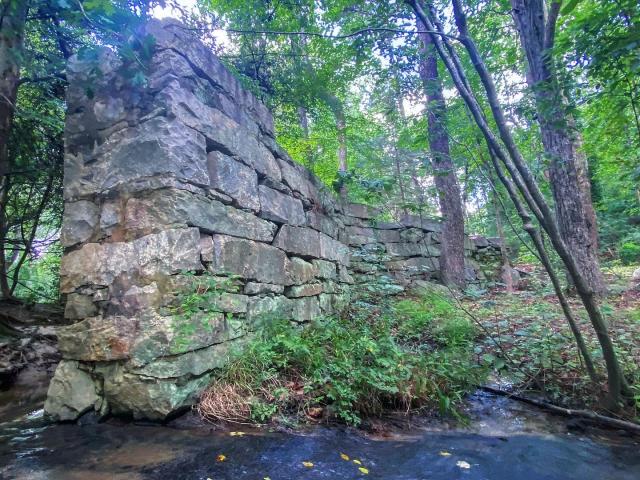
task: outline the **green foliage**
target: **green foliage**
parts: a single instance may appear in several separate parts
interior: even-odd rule
[[[640,263],[640,232],[635,233],[626,237],[622,240],[618,251],[621,262],[625,265],[636,263]]]
[[[359,424],[363,415],[378,415],[386,408],[439,407],[443,413],[455,413],[455,406],[466,392],[481,380],[483,372],[474,362],[470,343],[474,333],[468,323],[463,325],[461,313],[432,296],[414,300],[403,300],[390,309],[379,310],[364,302],[355,310],[341,318],[325,318],[304,329],[285,321],[272,323],[232,361],[219,380],[224,383],[242,386],[255,397],[251,403],[251,418],[262,423],[277,413],[295,413],[319,406],[332,415],[348,423]]]
[[[187,285],[186,290],[178,292],[174,304],[169,307],[172,318],[171,328],[174,334],[171,347],[173,353],[183,352],[191,346],[199,332],[211,333],[213,328],[211,320],[219,317],[222,311],[220,304],[221,296],[228,292],[238,292],[238,276],[232,275],[213,276],[206,273],[198,273],[191,271],[183,272]],[[227,316],[227,321],[232,321],[233,317],[230,312]]]

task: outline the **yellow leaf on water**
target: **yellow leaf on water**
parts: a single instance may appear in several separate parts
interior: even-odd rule
[[[465,461],[458,461],[456,464],[459,468],[468,469],[472,466],[467,462]]]
[[[311,462],[307,461],[303,461],[302,463],[304,467],[311,468],[315,465]]]
[[[245,435],[245,432],[237,431],[232,431],[234,432],[229,432],[230,436],[241,436]]]
[[[340,456],[343,460],[348,461],[350,460],[349,456],[343,453],[341,453]]]
[[[216,460],[219,462],[224,462],[226,460],[226,456],[222,454],[218,454],[220,455],[217,455]]]
[[[359,471],[363,474],[366,475],[370,472],[369,471],[367,468],[363,467],[359,467]]]
[[[360,465],[363,463],[360,460],[356,459],[354,459],[353,462],[354,463],[358,465]]]
[[[442,456],[446,457],[451,456],[451,453],[446,451],[441,451],[438,453]]]

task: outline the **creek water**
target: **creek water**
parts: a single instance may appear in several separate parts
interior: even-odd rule
[[[344,427],[315,426],[298,433],[279,433],[235,427],[245,433],[240,436],[204,427],[142,425],[109,422],[83,425],[52,425],[45,422],[40,408],[24,404],[7,412],[0,426],[0,479],[66,480],[135,480],[306,479],[454,479],[493,480],[640,480],[640,439],[616,432],[593,429],[512,401],[481,393],[470,397],[466,411],[469,421],[465,426],[440,420],[422,421],[401,428],[391,427],[376,435]]]

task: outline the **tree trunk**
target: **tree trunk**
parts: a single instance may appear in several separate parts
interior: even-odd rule
[[[339,195],[342,200],[346,200],[347,196],[346,175],[348,167],[347,160],[346,129],[346,119],[344,113],[344,108],[340,99],[328,90],[324,90],[321,94],[321,96],[334,115],[336,124],[338,147],[337,155],[338,157],[338,172],[340,176],[340,184]]]
[[[556,251],[575,281],[576,288],[598,338],[607,369],[608,395],[609,408],[618,409],[622,403],[632,398],[632,392],[625,378],[598,302],[597,296],[587,283],[571,251],[561,237],[557,223],[512,136],[500,105],[494,82],[473,40],[469,35],[465,15],[459,0],[452,0],[455,21],[460,34],[458,38],[469,55],[475,71],[479,77],[502,141],[502,145],[489,125],[482,108],[470,87],[465,70],[457,53],[446,36],[430,34],[439,55],[443,60],[459,92],[486,140],[488,147],[504,166],[525,202],[547,233]],[[428,29],[444,33],[435,13],[429,9],[425,10],[419,0],[405,0],[412,8]]]
[[[443,227],[441,243],[440,272],[442,282],[448,285],[464,286],[465,280],[464,257],[464,216],[462,206],[460,189],[450,155],[449,143],[446,128],[446,108],[442,90],[442,85],[438,73],[437,56],[429,34],[421,34],[422,45],[420,59],[420,72],[427,98],[427,112],[429,145],[434,173],[434,178],[438,196],[441,213],[443,217]],[[417,23],[418,30],[426,30],[418,18]]]
[[[560,232],[566,244],[573,252],[581,272],[592,289],[597,293],[602,293],[605,289],[598,258],[598,237],[595,211],[591,199],[591,186],[588,176],[586,159],[581,150],[581,138],[554,70],[552,51],[554,40],[555,24],[560,3],[553,1],[549,13],[543,0],[511,0],[513,15],[527,59],[528,67],[527,80],[534,93],[543,146],[549,161],[549,174]]]
[[[22,56],[24,30],[28,6],[28,0],[11,0],[0,6],[0,196],[6,200],[10,186],[9,175],[11,169],[8,148],[9,137],[12,128],[20,76],[20,63]],[[6,201],[2,201],[0,207],[0,295],[4,298],[11,297],[11,292],[7,275],[6,246],[5,241],[7,233]]]
[[[501,276],[506,288],[507,293],[510,294],[514,292],[514,287],[512,267],[508,254],[505,235],[501,216],[502,214],[497,190],[493,189],[491,193],[495,216],[495,221],[496,231],[500,242],[501,266]],[[506,217],[507,212],[504,212]]]

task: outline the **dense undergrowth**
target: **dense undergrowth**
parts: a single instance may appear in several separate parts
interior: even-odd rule
[[[453,297],[445,288],[434,288],[415,296],[380,302],[379,296],[353,302],[350,310],[340,317],[320,319],[304,329],[288,322],[275,322],[257,336],[236,355],[203,396],[199,405],[200,413],[209,420],[264,423],[274,420],[284,423],[335,419],[357,425],[364,417],[379,415],[390,410],[425,410],[458,415],[458,408],[466,394],[490,377],[513,391],[537,396],[557,405],[600,410],[604,392],[589,380],[566,321],[542,271],[532,266],[532,272],[521,282],[518,290],[511,294],[498,287],[488,291],[468,292],[462,299]],[[617,414],[637,422],[640,408],[640,290],[628,286],[633,267],[617,265],[606,270],[610,294],[602,301],[612,337],[629,383],[634,386],[635,404]],[[597,341],[577,298],[571,298],[581,328],[603,378],[605,373]]]
[[[508,294],[502,289],[495,289],[475,298],[467,298],[463,303],[475,319],[482,333],[477,339],[476,350],[482,361],[491,367],[497,379],[506,382],[514,390],[541,397],[546,401],[568,407],[602,410],[603,391],[589,379],[575,345],[575,341],[544,273],[538,268],[533,268],[516,292]],[[603,269],[608,286],[608,293],[602,300],[602,308],[607,320],[610,334],[626,377],[634,392],[634,404],[616,415],[639,421],[640,411],[640,300],[640,289],[629,285],[632,271],[638,267],[613,264]],[[606,371],[596,336],[577,297],[569,297],[580,326],[601,378],[605,378]]]
[[[418,298],[408,298],[382,305],[363,300],[355,302],[350,310],[340,317],[320,319],[303,330],[286,322],[274,322],[240,352],[202,397],[199,407],[200,413],[208,420],[263,423],[273,419],[285,422],[313,419],[336,419],[352,424],[359,424],[363,417],[377,415],[389,409],[438,409],[442,412],[456,414],[456,406],[467,392],[483,380],[486,370],[476,362],[473,343],[477,332],[468,318],[449,301],[434,293],[426,293]]]

